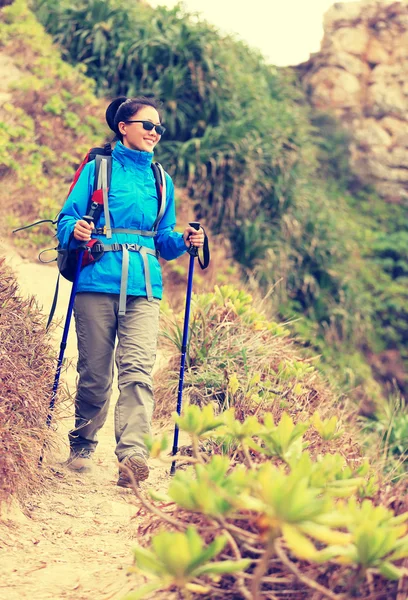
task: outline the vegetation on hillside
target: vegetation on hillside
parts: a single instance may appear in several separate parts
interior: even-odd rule
[[[407,209],[385,205],[368,190],[359,190],[347,164],[347,139],[331,117],[312,114],[293,73],[266,65],[261,56],[236,40],[220,36],[210,24],[188,17],[179,6],[171,10],[159,7],[154,10],[144,3],[94,0],[88,3],[47,0],[35,0],[36,13],[72,63],[86,65],[88,75],[96,81],[99,95],[151,94],[163,100],[168,134],[160,145],[159,155],[181,186],[185,186],[196,205],[198,217],[230,238],[234,256],[242,264],[243,273],[253,275],[265,290],[275,285],[274,306],[281,318],[295,320],[294,328],[331,369],[330,373],[340,373],[341,384],[367,400],[379,401],[380,390],[373,378],[366,355],[396,348],[406,362],[406,306],[407,288],[404,270]],[[360,217],[360,204],[380,206],[380,214],[364,221]],[[394,213],[401,225],[391,238],[383,218]],[[406,374],[402,375],[401,393],[406,394]],[[394,371],[385,381],[396,379]]]
[[[290,410],[294,418],[303,418],[319,410],[323,419],[343,416],[348,424],[351,445],[358,440],[364,454],[374,461],[378,470],[395,482],[406,477],[406,443],[408,432],[408,422],[404,402],[396,392],[378,411],[376,417],[369,420],[358,415],[360,408],[343,392],[322,376],[319,367],[319,358],[293,342],[289,326],[268,318],[265,313],[266,301],[232,285],[223,285],[206,294],[193,294],[190,319],[190,326],[184,378],[184,394],[187,402],[203,407],[208,403],[216,405],[218,410],[235,409],[237,418],[244,419],[255,410],[256,414],[266,406],[273,407],[275,419],[283,410]],[[184,311],[176,312],[164,309],[162,313],[162,347],[173,356],[167,366],[155,376],[155,419],[167,420],[175,407],[168,402],[169,397],[177,398]]]
[[[190,337],[185,377],[183,415],[172,414],[181,431],[189,435],[190,444],[181,448],[176,460],[178,469],[165,496],[152,490],[150,500],[135,486],[134,490],[149,517],[138,529],[144,542],[134,549],[135,569],[147,576],[148,582],[125,600],[137,600],[160,590],[178,590],[182,598],[289,598],[303,600],[314,594],[320,598],[376,598],[386,600],[403,592],[404,558],[408,556],[406,479],[401,479],[397,487],[389,487],[390,476],[380,476],[378,455],[371,467],[363,455],[364,449],[356,442],[358,423],[352,404],[337,396],[310,361],[301,356],[289,336],[288,328],[268,319],[249,294],[223,285],[211,294],[197,295],[193,300]],[[169,312],[163,322],[164,336],[176,355],[156,380],[157,418],[170,414],[169,395],[176,398],[181,331],[181,319]],[[170,468],[170,440],[164,436],[147,440],[151,455],[160,458]],[[152,542],[147,547],[146,532]]]
[[[37,5],[42,18],[57,25],[60,44],[66,35],[78,56],[72,58],[94,67],[100,94],[151,93],[163,97],[171,138],[162,142],[161,159],[189,191],[199,214],[218,232],[227,234],[249,282],[253,276],[265,291],[275,285],[273,293],[264,295],[263,304],[237,286],[222,286],[193,299],[185,381],[185,411],[176,423],[192,440],[177,458],[178,469],[166,496],[149,500],[135,488],[145,511],[151,511],[140,533],[152,535],[152,547],[135,549],[136,566],[154,580],[131,597],[135,599],[163,587],[186,597],[274,598],[351,597],[388,599],[404,592],[403,561],[408,555],[406,479],[401,478],[406,422],[404,410],[383,421],[370,423],[371,454],[380,454],[380,438],[385,437],[385,463],[374,456],[371,468],[364,457],[369,450],[360,442],[358,408],[318,373],[317,349],[352,388],[363,383],[366,398],[378,394],[363,353],[404,344],[404,324],[393,319],[384,338],[380,320],[388,318],[386,285],[392,280],[403,295],[406,258],[402,228],[389,229],[387,208],[366,191],[356,190],[346,164],[338,160],[343,136],[311,115],[301,91],[289,74],[275,71],[242,44],[220,37],[210,26],[190,20],[178,9],[153,11],[144,4],[92,1],[84,6],[47,1]],[[87,147],[104,138],[103,105],[93,95],[93,83],[83,75],[81,66],[71,67],[63,62],[23,0],[1,10],[0,43],[22,72],[10,101],[1,111],[4,148],[0,160],[5,176],[5,203],[1,210],[14,215],[14,221],[57,212],[77,162]],[[17,298],[13,279],[2,271],[0,295],[3,352],[19,374],[7,388],[11,399],[0,414],[0,427],[7,446],[0,449],[0,466],[20,489],[38,484],[37,459],[44,435],[52,368],[44,336],[44,321],[32,305]],[[182,316],[165,310],[162,333],[176,354],[157,379],[157,418],[167,418],[169,401],[177,386]],[[167,439],[148,440],[151,455],[163,457],[169,448]],[[266,317],[273,311],[292,320],[285,324]],[[127,89],[126,68],[134,73],[133,89]],[[292,330],[301,335],[307,348],[290,339]],[[20,490],[8,483],[4,493]],[[35,366],[31,361],[33,344],[36,349]],[[0,377],[9,382],[9,368]],[[396,302],[394,315],[403,318]]]
[[[83,74],[84,67],[72,67],[62,60],[43,28],[24,2],[18,1],[2,10],[0,18],[0,50],[10,57],[20,75],[11,85],[11,97],[0,108],[0,165],[3,182],[2,220],[9,233],[13,227],[27,224],[39,219],[54,219],[64,200],[74,173],[83,156],[90,147],[101,143],[106,138],[107,126],[102,123],[102,103],[96,99],[94,93],[94,82]],[[50,243],[50,234],[54,233],[48,225],[33,230],[21,233],[12,240],[22,247],[33,245],[40,247]]]
[[[43,471],[39,469],[39,458],[44,452],[43,445],[50,445],[54,434],[46,425],[55,367],[55,349],[45,330],[45,317],[37,307],[34,297],[23,299],[20,295],[14,276],[5,264],[4,259],[0,259],[0,409],[0,503],[7,500],[11,493],[20,498],[41,487]],[[65,398],[63,389],[60,395],[60,402]]]
[[[178,471],[170,484],[167,496],[152,493],[153,503],[134,489],[152,519],[139,530],[151,534],[151,548],[140,545],[134,549],[135,567],[151,581],[125,600],[138,600],[159,589],[180,590],[182,598],[237,598],[257,600],[289,597],[294,600],[305,600],[312,592],[316,597],[337,600],[344,598],[397,598],[405,571],[401,560],[408,555],[407,512],[398,515],[383,505],[378,506],[369,496],[376,495],[375,477],[367,464],[350,461],[341,453],[335,453],[333,440],[342,436],[342,432],[327,434],[328,421],[299,421],[295,424],[286,412],[276,421],[269,412],[240,421],[229,411],[220,416],[214,414],[210,405],[201,410],[196,406],[189,406],[181,418],[175,416],[177,425],[191,437],[192,456],[181,456],[180,462],[188,467]],[[316,426],[315,439],[324,438],[327,450],[332,444],[333,452],[315,456],[305,446],[303,435]],[[163,455],[168,446],[165,438],[150,444],[155,456]],[[156,531],[164,526],[172,531]],[[392,504],[390,498],[383,504]]]
[[[38,11],[47,12],[49,29],[58,26],[61,44],[65,34],[80,38],[93,76],[98,76],[92,65],[104,47],[103,58],[111,57],[104,76],[115,92],[153,93],[164,98],[170,139],[161,141],[161,158],[173,171],[179,184],[186,184],[200,217],[229,236],[233,253],[242,265],[243,272],[267,290],[274,287],[270,308],[290,324],[313,354],[320,354],[328,376],[362,403],[362,412],[372,414],[381,394],[366,358],[368,354],[381,383],[398,385],[397,393],[406,394],[405,368],[384,367],[384,353],[393,349],[406,360],[406,299],[403,208],[386,205],[363,190],[351,197],[338,186],[356,187],[347,165],[347,140],[330,117],[310,114],[303,94],[291,76],[265,65],[259,56],[230,39],[221,39],[209,25],[193,23],[178,8],[170,12],[170,22],[165,8],[154,11],[154,20],[149,6],[136,4],[126,17],[139,26],[141,39],[147,41],[157,26],[167,40],[163,20],[172,25],[172,59],[149,54],[150,45],[146,42],[142,65],[166,66],[166,73],[176,73],[177,69],[208,57],[208,64],[198,79],[188,77],[190,89],[175,83],[174,95],[157,88],[165,82],[156,72],[140,80],[132,80],[124,71],[112,68],[111,35],[121,35],[123,46],[127,38],[119,26],[124,10],[119,0],[107,18],[108,2],[83,6],[40,3]],[[93,97],[94,83],[83,75],[83,63],[73,69],[63,62],[23,0],[19,0],[2,11],[0,44],[25,75],[15,83],[12,99],[2,109],[2,135],[4,139],[1,160],[6,183],[5,223],[10,228],[38,218],[55,218],[76,166],[88,146],[101,143],[107,132],[102,120],[104,104]],[[210,92],[213,86],[219,91],[211,97],[218,107],[210,116],[200,112],[198,104],[187,117],[190,138],[170,117],[174,107],[179,118],[190,104],[188,98]],[[16,236],[15,241],[23,246],[48,244],[49,227]],[[114,87],[108,76],[115,71],[117,80],[139,84],[136,90]],[[181,264],[171,275],[172,280],[181,280]],[[325,186],[317,176],[316,165],[329,184]],[[223,282],[224,272],[213,274],[212,280]],[[98,43],[89,44],[99,30]],[[226,187],[219,198],[220,183]],[[200,101],[205,112],[209,103]],[[90,28],[85,37],[83,23]]]

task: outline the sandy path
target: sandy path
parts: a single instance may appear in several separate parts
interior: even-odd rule
[[[47,460],[45,467],[47,482],[45,492],[32,497],[22,511],[16,510],[0,526],[0,600],[55,600],[59,599],[80,600],[118,600],[141,582],[140,577],[126,575],[132,560],[131,548],[135,545],[140,517],[134,517],[140,505],[133,492],[116,487],[117,466],[114,448],[113,409],[117,397],[114,391],[108,421],[101,433],[95,456],[95,468],[90,475],[72,473],[61,465],[67,454],[66,433],[74,424],[71,416],[58,425],[60,445]],[[16,273],[22,294],[35,294],[47,314],[51,304],[56,278],[56,269],[24,260],[7,248],[8,262]],[[143,484],[144,488],[165,489],[169,481],[168,470],[156,461],[151,461],[151,475],[148,483]],[[57,318],[63,316],[68,305],[70,284],[62,279]],[[65,357],[75,359],[76,353],[75,335],[72,327]],[[71,367],[66,378],[72,390],[75,383],[75,369]],[[56,352],[59,346],[62,329],[58,329],[56,339]]]

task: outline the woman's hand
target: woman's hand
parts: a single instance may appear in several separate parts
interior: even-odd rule
[[[93,223],[89,224],[84,220],[78,220],[75,225],[73,233],[75,239],[79,241],[84,241],[88,242],[91,238],[91,232],[93,228]]]
[[[202,248],[204,244],[204,232],[201,227],[197,230],[191,226],[187,226],[183,233],[184,242],[187,247],[193,246],[197,248]]]

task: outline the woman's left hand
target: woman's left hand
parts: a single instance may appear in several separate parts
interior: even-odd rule
[[[184,242],[187,247],[193,246],[197,248],[202,248],[204,244],[204,230],[200,227],[198,231],[191,226],[187,226],[183,233]]]

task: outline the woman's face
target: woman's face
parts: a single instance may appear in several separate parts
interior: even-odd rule
[[[132,149],[141,151],[152,152],[162,136],[157,133],[155,128],[148,131],[149,130],[144,129],[142,122],[128,122],[131,121],[146,121],[160,126],[160,120],[159,115],[156,109],[150,106],[144,106],[125,122],[119,122],[118,127],[123,136],[123,144],[129,148]]]

